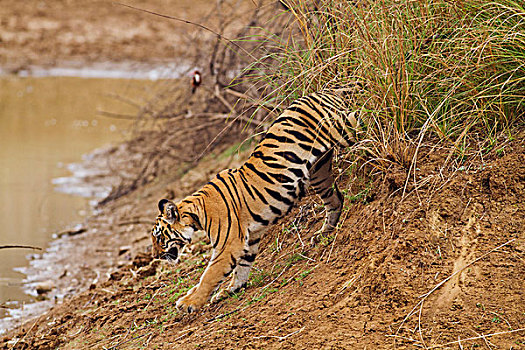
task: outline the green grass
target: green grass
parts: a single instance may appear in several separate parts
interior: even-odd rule
[[[431,140],[456,150],[455,154],[460,158],[486,147],[494,148],[499,139],[512,137],[512,127],[523,122],[525,98],[525,1],[497,0],[493,1],[469,0],[455,2],[439,0],[435,1],[390,0],[353,2],[344,0],[323,0],[316,9],[306,0],[289,0],[291,22],[281,35],[269,35],[265,36],[267,52],[258,63],[261,74],[258,78],[269,85],[267,100],[289,101],[308,93],[334,87],[355,88],[357,82],[363,86],[347,98],[351,110],[362,110],[367,125],[366,146],[369,156],[379,168],[386,169],[392,161],[409,168],[421,142]]]

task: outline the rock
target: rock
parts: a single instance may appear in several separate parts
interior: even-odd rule
[[[51,291],[51,290],[55,288],[55,285],[53,281],[49,280],[45,281],[43,281],[36,284],[35,287],[36,291],[38,295],[42,295],[47,293]]]
[[[119,247],[118,255],[120,256],[121,255],[127,252],[131,249],[131,246],[127,245],[125,246],[123,246]]]

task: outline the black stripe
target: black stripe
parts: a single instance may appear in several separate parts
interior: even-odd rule
[[[279,192],[272,190],[268,188],[265,188],[265,191],[272,197],[276,200],[284,203],[291,206],[294,203],[289,199],[287,198],[282,196]]]
[[[259,199],[259,200],[265,204],[269,204],[268,203],[266,199],[262,193],[258,190],[256,186],[251,186],[249,181],[246,177],[241,167],[241,169],[239,173],[242,178],[242,183],[245,187],[251,196],[254,201],[256,199],[255,198],[252,193],[252,190],[254,194],[255,193]],[[244,202],[246,203],[245,199]]]
[[[244,255],[241,259],[246,261],[249,262],[254,262],[255,258],[256,258],[256,254],[246,254],[248,255]]]
[[[325,182],[326,178],[322,178],[322,179],[314,183],[311,183],[310,185],[315,188],[319,188],[319,185],[323,184]]]
[[[270,156],[265,156],[262,151],[257,151],[252,153],[252,157],[261,159],[264,161],[277,161],[279,160],[275,158]]]
[[[291,191],[289,191],[287,192],[287,196],[288,195],[294,199],[294,200],[298,198],[298,195],[295,189]]]
[[[275,155],[280,156],[291,162],[295,164],[299,164],[301,165],[305,163],[305,160],[304,160],[299,157],[294,153],[290,151],[280,151],[274,153]]]
[[[217,178],[222,181],[228,192],[230,196],[231,201],[233,204],[233,213],[236,219],[238,232],[240,237],[238,238],[242,239],[243,231],[240,223],[239,212],[239,208],[241,200],[238,192],[236,182],[231,170],[231,168],[228,172],[228,177],[226,178],[221,177],[220,174],[217,174]],[[223,246],[225,245],[231,231],[230,227],[226,235],[225,241]],[[231,190],[232,186],[238,201],[234,200],[234,196]],[[229,179],[230,180],[230,184],[226,181]]]
[[[268,163],[264,161],[263,162],[264,164],[270,168],[275,169],[283,169],[287,168],[287,166],[282,164],[276,163]]]
[[[276,135],[270,132],[268,132],[264,137],[265,140],[275,140],[282,144],[291,143],[293,143],[293,140],[284,136],[282,136]],[[264,145],[267,146],[269,145]]]
[[[310,171],[312,172],[310,173],[314,173],[321,169],[324,165],[332,159],[333,153],[333,148],[329,150],[319,158],[318,159],[313,165],[313,167]]]
[[[338,113],[346,108],[342,100],[333,95],[325,94],[317,94],[316,96],[312,96],[314,100],[316,97],[320,100],[320,104],[321,104],[326,108],[330,109],[333,113],[337,114]]]
[[[293,116],[287,115],[279,117],[276,121],[276,123],[280,123],[285,124],[281,122],[285,122],[289,121],[291,125],[292,124],[295,124],[304,128],[308,129],[313,129],[314,125],[305,120],[302,120]]]
[[[268,202],[264,195],[258,190],[256,186],[251,186],[251,188],[258,197],[260,201],[267,205],[268,203]]]
[[[237,182],[231,171],[228,173],[232,175],[230,175],[229,178],[231,186],[228,186],[228,185],[225,178],[224,182],[225,186],[227,186],[228,191],[234,204],[235,204],[234,213],[236,217],[237,221],[237,226],[239,234],[239,239],[243,240],[242,239],[244,234],[243,228],[242,230],[239,214],[239,208],[241,203],[241,199],[237,188]],[[234,191],[237,197],[237,201],[234,200],[233,195],[230,189],[232,186]]]
[[[322,132],[329,137],[330,135],[324,126],[322,122],[323,118],[323,114],[319,112],[319,111],[310,101],[304,100],[306,101],[302,101],[304,106],[293,106],[289,107],[288,110],[301,114],[304,120],[308,120],[304,118],[309,118],[315,125],[313,130]],[[319,115],[317,119],[314,115],[303,108],[305,106],[311,109]]]
[[[320,116],[319,117],[318,122],[316,126],[316,131],[320,131],[320,133],[326,135],[325,137],[329,139],[331,139],[331,135],[324,125],[324,122],[329,122],[329,117],[330,116],[326,117],[322,110],[317,107],[313,102],[309,100],[305,100],[304,103],[307,106]],[[312,95],[312,100],[316,101],[315,100],[315,99]]]
[[[300,168],[288,168],[288,170],[294,174],[297,177],[302,179],[305,178],[305,175],[302,169]]]
[[[270,205],[269,207],[272,212],[277,215],[280,216],[282,215],[282,211],[279,209],[275,207]]]
[[[233,187],[233,188],[236,193],[239,200],[240,201],[237,190],[235,184],[232,184],[235,186],[230,186],[227,182],[225,178],[223,178],[219,173],[218,175],[217,173],[216,178],[223,183],[227,190],[229,194],[235,210],[234,209],[234,213],[237,217],[238,207],[239,207],[237,203],[234,199],[233,193],[231,192],[230,188]],[[231,180],[232,177],[230,176],[227,177]]]
[[[265,143],[260,145],[268,148],[279,148],[282,146],[278,145],[277,145],[269,143]]]
[[[333,189],[331,186],[325,193],[321,195],[321,198],[324,199],[328,198],[333,195],[334,190]]]
[[[201,230],[202,228],[202,226],[200,222],[200,219],[196,214],[192,213],[187,213],[196,223],[200,228]]]
[[[322,135],[319,133],[317,133],[315,128],[309,128],[301,130],[303,131],[310,135],[312,142],[316,142],[315,141],[319,142],[324,146],[328,148],[327,144],[328,145],[331,145],[335,142],[331,139],[333,138],[327,139]]]
[[[319,157],[323,152],[320,150],[316,148],[315,148],[311,145],[307,145],[300,143],[296,144],[302,149],[306,151],[311,153],[314,157]]]
[[[280,183],[294,183],[295,181],[295,180],[288,176],[281,173],[280,174],[270,173],[266,173]]]
[[[302,133],[296,130],[288,129],[284,130],[284,131],[292,135],[298,139],[299,141],[308,142],[313,142],[313,140]]]
[[[230,208],[227,202],[226,198],[220,189],[215,183],[211,182],[209,183],[215,188],[222,198],[225,205],[226,205],[227,211],[228,225],[227,229],[226,234],[222,248],[224,248],[228,238],[232,223],[231,212]],[[217,240],[214,245],[214,249],[216,247],[220,239],[220,221],[219,224],[219,229],[217,233]],[[221,251],[220,253],[216,256],[220,255]]]
[[[250,240],[248,241],[248,245],[251,246],[259,243],[260,242],[260,238],[256,238],[252,240]]]
[[[232,261],[232,264],[231,262],[230,266],[232,270],[236,267],[237,263],[237,261],[233,255],[231,254],[230,253],[230,257]]]
[[[274,184],[274,180],[273,182],[265,173],[263,173],[256,169],[254,165],[248,162],[247,162],[243,165],[245,166],[257,175],[262,179],[267,182],[271,184]]]
[[[250,187],[247,182],[248,182],[243,172],[239,172],[239,174],[241,177],[241,182],[243,186],[246,190],[253,200],[255,200],[255,198],[252,191],[251,191]]]
[[[245,208],[247,209],[254,221],[258,222],[265,226],[269,225],[269,221],[264,219],[260,216],[252,211],[245,199],[243,199],[245,204]]]

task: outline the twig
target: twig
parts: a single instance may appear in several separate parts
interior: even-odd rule
[[[207,323],[213,322],[214,321],[225,317],[237,312],[238,311],[242,309],[243,309],[243,307],[239,307],[229,312],[222,314],[216,316],[210,319],[204,321]]]
[[[69,236],[74,236],[85,232],[88,230],[84,227],[81,227],[77,229],[72,229],[63,231],[56,233],[56,237],[59,238],[66,235]]]
[[[83,330],[83,326],[82,325],[78,328],[80,329],[75,333],[70,335],[66,335],[71,338],[72,337],[74,337],[78,335]]]
[[[137,120],[139,116],[135,115],[122,114],[110,112],[99,110],[97,110],[97,115],[103,116],[106,117],[118,119],[133,120]]]
[[[119,222],[116,224],[119,226],[123,226],[137,224],[153,225],[154,223],[153,221],[145,219],[138,219],[136,220],[125,221]]]
[[[247,100],[253,105],[257,105],[265,107],[268,107],[272,109],[277,110],[283,108],[278,105],[275,105],[269,102],[249,96],[249,95],[239,92],[229,88],[224,88],[224,92],[234,96],[237,97]]]
[[[115,4],[146,13],[168,19],[188,24],[196,26],[204,30],[212,33],[216,35],[220,39],[224,40],[233,45],[250,57],[255,60],[256,59],[252,54],[232,40],[215,31],[214,30],[199,23],[194,22],[176,17],[159,13],[152,11],[136,7],[126,4],[118,2],[114,2]]]
[[[0,245],[0,249],[18,248],[28,249],[41,250],[42,250],[42,248],[33,246],[23,245],[2,245],[1,247]]]
[[[267,336],[265,335],[261,336],[257,336],[253,337],[254,339],[269,338],[275,338],[279,340],[280,341],[282,341],[293,335],[294,335],[304,330],[305,328],[305,326],[302,327],[302,328],[298,330],[284,336]]]
[[[98,293],[93,293],[93,294],[89,301],[86,302],[83,306],[83,308],[86,308],[93,300],[97,294]],[[97,272],[98,274],[98,271]]]
[[[419,343],[420,341],[415,339],[403,336],[393,334],[389,334],[385,337],[398,338],[404,340],[413,342],[413,344],[410,344],[417,347],[424,347],[420,344]]]
[[[162,289],[158,288],[160,289],[157,289],[150,299],[148,303],[144,309],[142,310],[145,311],[146,311],[149,306],[153,300],[159,292]]]
[[[174,342],[178,340],[182,339],[182,338],[192,334],[193,332],[193,330],[191,330],[187,332],[176,338],[170,341],[173,342]]]
[[[131,100],[131,99],[120,95],[115,93],[105,93],[104,95],[108,97],[112,98],[121,102],[123,102],[134,107],[138,109],[141,109],[143,106],[140,104],[136,102]]]
[[[38,317],[33,324],[29,329],[24,335],[22,338],[17,340],[13,346],[12,349],[14,349],[19,342],[23,342],[26,338],[27,336],[32,330],[38,322],[42,319],[43,315],[39,317]]]
[[[486,336],[482,334],[480,336],[482,337],[485,343],[489,349],[490,350],[492,350],[492,348],[489,343],[490,343],[486,338]],[[495,345],[493,344],[492,344],[493,346]]]
[[[485,339],[486,337],[490,337],[500,335],[513,333],[518,332],[525,331],[525,328],[519,328],[521,329],[517,329],[509,331],[498,332],[480,336],[463,339],[459,339],[456,341],[449,342],[444,344],[435,345],[428,347],[428,349],[432,349],[439,348],[447,346],[454,344],[461,344],[461,342],[471,341],[472,340]]]
[[[492,249],[484,254],[478,258],[467,264],[462,268],[451,275],[439,283],[432,289],[428,292],[420,296],[420,298],[425,298],[427,297],[438,288],[449,280],[456,275],[460,273],[473,264],[480,260],[484,258],[493,252],[511,243],[517,239],[514,238]]]
[[[79,349],[82,350],[89,350],[95,348],[95,346],[101,343],[108,342],[115,338],[119,337],[120,335],[119,336],[118,334],[108,338],[104,338],[88,345],[81,348]]]
[[[109,348],[107,349],[109,350],[113,349],[117,349],[118,345],[119,346],[130,342],[148,335],[152,333],[152,331],[145,333],[141,335],[133,337],[128,340],[120,342],[116,344]]]
[[[219,86],[217,85],[216,84],[213,93],[214,91],[214,96],[218,98],[222,104],[223,103],[230,111],[231,114],[236,113],[235,107],[231,105],[220,93]]]

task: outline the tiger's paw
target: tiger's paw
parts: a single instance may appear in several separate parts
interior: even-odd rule
[[[231,295],[227,290],[221,289],[212,297],[211,301],[212,305],[213,303],[217,303],[227,298]]]
[[[211,303],[216,303],[228,298],[236,295],[236,294],[241,292],[246,286],[246,282],[243,283],[243,284],[238,287],[231,286],[227,289],[221,289],[215,294],[211,300]]]
[[[192,295],[187,295],[177,300],[176,305],[177,309],[178,309],[186,313],[191,313],[196,311],[201,307],[203,306],[205,302],[204,302],[199,301],[194,299],[196,298],[192,298]]]

